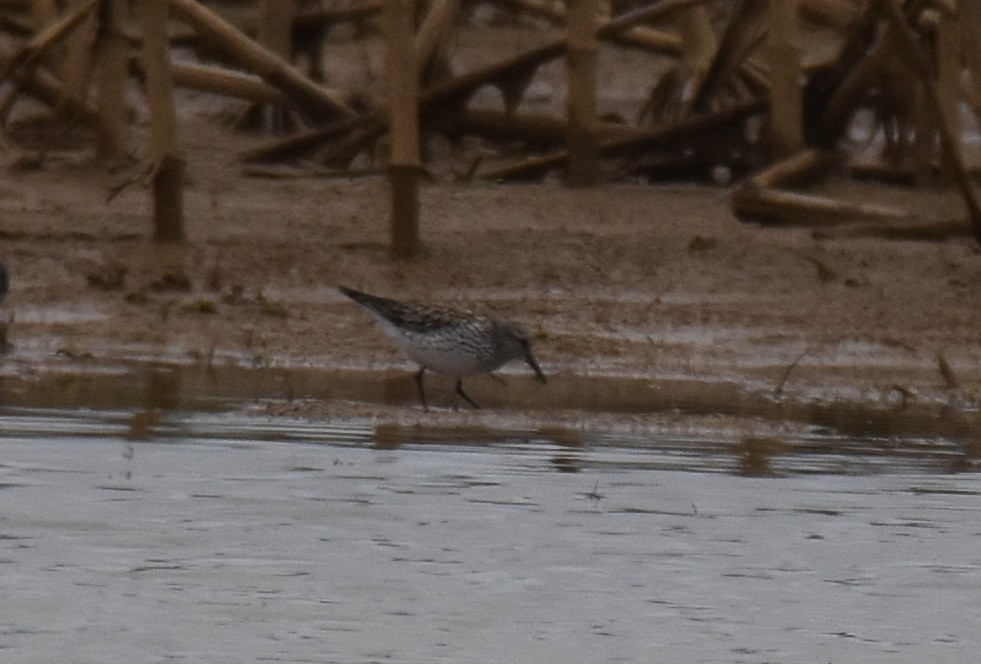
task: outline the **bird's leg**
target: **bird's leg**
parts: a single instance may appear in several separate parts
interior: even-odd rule
[[[480,406],[467,395],[463,389],[462,382],[462,378],[458,378],[456,385],[456,392],[473,407],[476,409],[480,409]]]
[[[423,376],[424,378],[425,367],[421,367],[419,371],[414,374],[416,383],[418,388],[421,400],[424,410],[428,410],[428,407],[424,391]]]

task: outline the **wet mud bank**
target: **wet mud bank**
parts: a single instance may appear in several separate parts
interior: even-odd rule
[[[981,413],[976,402],[958,393],[943,399],[916,399],[900,391],[884,390],[875,400],[778,395],[734,382],[581,375],[565,372],[554,373],[546,386],[523,375],[476,379],[467,388],[485,407],[474,411],[452,395],[452,381],[432,380],[433,409],[422,410],[411,374],[401,369],[368,370],[315,367],[245,367],[153,362],[106,364],[69,363],[0,373],[0,408],[85,409],[132,412],[131,437],[155,436],[153,428],[174,412],[230,411],[327,423],[352,422],[368,428],[371,440],[380,447],[449,442],[476,444],[517,438],[543,441],[562,449],[601,445],[637,447],[669,445],[697,453],[719,444],[741,457],[747,474],[767,474],[771,458],[794,453],[832,453],[850,455],[936,457],[937,469],[955,471],[981,468]]]

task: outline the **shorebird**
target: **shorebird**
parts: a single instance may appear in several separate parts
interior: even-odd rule
[[[339,285],[341,292],[364,308],[374,317],[388,337],[420,368],[415,377],[423,407],[427,407],[423,381],[426,370],[457,377],[456,392],[475,409],[480,407],[463,389],[462,380],[466,376],[493,371],[512,359],[522,359],[531,367],[542,382],[546,382],[546,378],[533,355],[529,338],[517,327],[488,317],[441,306],[403,302],[367,294]]]

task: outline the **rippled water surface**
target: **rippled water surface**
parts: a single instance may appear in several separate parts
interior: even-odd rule
[[[945,473],[957,445],[942,440],[850,441],[818,435],[786,447],[765,441],[689,440],[594,435],[573,445],[538,433],[492,432],[468,440],[465,431],[410,429],[364,422],[322,424],[221,413],[6,408],[0,410],[0,660],[7,662],[434,662],[973,662],[977,659],[981,590],[981,482],[977,473]]]

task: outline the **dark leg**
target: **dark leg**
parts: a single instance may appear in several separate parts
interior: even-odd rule
[[[419,371],[415,374],[415,378],[424,410],[428,410],[428,407],[424,391],[423,379],[425,368],[421,367]]]
[[[457,393],[473,407],[476,409],[480,409],[480,406],[467,395],[463,389],[462,382],[462,378],[458,378],[456,385],[456,389]]]

